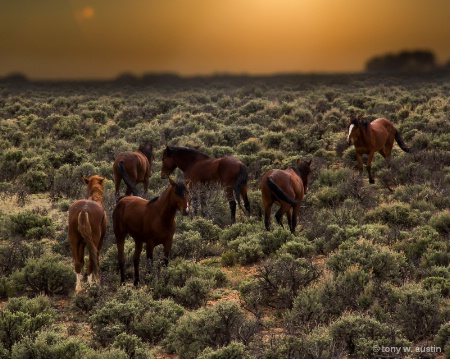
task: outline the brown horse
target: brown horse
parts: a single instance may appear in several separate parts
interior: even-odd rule
[[[394,126],[392,122],[384,118],[379,118],[370,123],[369,121],[361,115],[357,117],[351,114],[348,129],[347,141],[349,145],[353,139],[353,141],[356,151],[357,167],[361,172],[363,169],[362,155],[367,154],[368,156],[366,166],[369,177],[369,181],[371,184],[375,183],[371,171],[371,164],[375,152],[379,152],[384,158],[388,159],[391,155],[394,139],[403,151],[410,152],[410,150],[403,141],[398,131]]]
[[[265,213],[265,226],[268,231],[271,226],[271,209],[274,202],[281,205],[275,216],[278,224],[282,226],[282,216],[286,213],[290,231],[294,234],[297,223],[297,219],[299,215],[301,202],[307,190],[309,176],[311,172],[311,161],[306,162],[299,159],[295,166],[284,170],[276,169],[272,169],[265,173],[262,179],[261,188],[263,205]]]
[[[133,152],[127,151],[119,153],[115,159],[113,166],[114,173],[115,191],[116,198],[119,198],[119,190],[122,178],[127,186],[126,193],[127,197],[132,194],[137,196],[138,192],[135,186],[139,183],[143,183],[144,189],[144,196],[146,195],[149,184],[149,179],[152,173],[152,162],[154,158],[152,145],[146,144],[140,146],[138,150]]]
[[[247,187],[248,175],[246,166],[239,160],[233,157],[227,156],[219,158],[212,158],[195,149],[183,147],[171,147],[167,146],[163,153],[161,174],[169,176],[177,167],[183,171],[185,179],[192,181],[193,184],[218,183],[225,187],[225,194],[230,206],[232,223],[235,223],[236,211],[236,200],[242,209],[240,199],[242,196],[247,214],[250,215],[250,205],[247,194]]]
[[[69,207],[68,226],[68,235],[71,246],[72,254],[74,261],[75,270],[77,277],[76,292],[81,291],[81,284],[82,276],[81,272],[84,265],[84,250],[87,245],[89,256],[89,260],[87,268],[88,279],[90,284],[92,283],[92,273],[94,276],[94,280],[98,283],[100,282],[99,271],[99,255],[104,237],[106,232],[107,220],[106,214],[103,205],[103,184],[105,178],[98,176],[92,176],[88,178],[83,176],[83,180],[87,185],[87,199],[78,200]]]
[[[176,227],[175,216],[177,210],[186,216],[189,212],[189,203],[188,198],[189,192],[186,186],[187,182],[175,182],[169,178],[170,184],[168,188],[159,196],[149,201],[138,197],[127,196],[120,199],[113,211],[112,215],[114,232],[118,250],[118,257],[121,279],[121,283],[125,282],[124,266],[125,262],[124,253],[124,245],[126,237],[128,234],[135,240],[134,265],[134,271],[135,275],[134,284],[138,286],[139,280],[139,262],[144,243],[146,243],[146,248],[147,260],[153,261],[153,250],[156,245],[162,244],[164,248],[165,265],[167,265],[169,256]]]

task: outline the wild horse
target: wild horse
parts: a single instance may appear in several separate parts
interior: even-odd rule
[[[129,196],[125,196],[118,201],[112,215],[114,232],[118,250],[118,257],[121,280],[122,284],[125,280],[124,265],[125,265],[124,248],[125,240],[128,234],[135,240],[134,265],[134,271],[135,275],[134,284],[138,286],[139,280],[139,268],[140,256],[145,242],[146,248],[147,260],[153,261],[153,250],[156,245],[162,244],[164,248],[165,265],[167,265],[169,256],[176,227],[175,218],[176,212],[179,211],[184,215],[189,214],[189,203],[188,198],[189,192],[186,186],[187,183],[181,181],[176,182],[169,178],[170,185],[164,191],[160,196],[149,201],[139,197]]]
[[[379,118],[369,123],[369,121],[361,115],[357,116],[351,114],[348,129],[347,141],[350,145],[352,140],[356,151],[357,167],[361,172],[363,169],[362,155],[367,154],[368,156],[366,164],[366,168],[369,176],[369,183],[375,183],[371,171],[371,164],[375,152],[379,152],[384,158],[388,159],[391,155],[394,139],[403,151],[410,152],[410,150],[403,141],[398,130],[394,127],[393,123],[385,118]]]
[[[127,186],[126,193],[127,197],[132,194],[136,196],[138,195],[138,191],[135,186],[139,183],[143,183],[144,189],[144,195],[146,195],[149,184],[149,179],[152,173],[152,162],[154,158],[152,145],[146,144],[140,146],[138,150],[133,152],[129,151],[121,152],[116,157],[113,166],[114,173],[115,193],[117,199],[119,196],[119,190],[122,178]]]
[[[272,169],[265,173],[262,179],[261,188],[263,205],[265,214],[265,226],[268,231],[271,226],[271,210],[273,203],[278,203],[280,207],[275,216],[278,224],[282,226],[282,217],[286,213],[290,231],[294,234],[297,223],[297,219],[299,215],[301,202],[307,190],[309,176],[311,172],[311,161],[307,162],[298,159],[295,166],[284,170],[276,169]]]
[[[247,214],[250,215],[250,205],[247,194],[247,190],[248,174],[246,166],[239,160],[233,157],[227,156],[219,158],[212,158],[195,149],[183,147],[171,147],[167,146],[163,153],[161,174],[169,176],[177,167],[183,172],[185,179],[192,181],[193,184],[219,183],[225,187],[225,193],[230,207],[232,224],[235,222],[236,214],[236,201],[242,209],[240,198],[242,196]]]
[[[98,176],[92,176],[88,178],[83,176],[83,180],[87,185],[87,199],[78,200],[69,207],[68,226],[68,235],[71,246],[72,254],[74,261],[75,270],[77,277],[76,292],[81,291],[81,284],[82,276],[81,272],[84,265],[84,250],[87,245],[89,255],[89,260],[87,268],[88,280],[91,285],[93,274],[94,280],[98,283],[100,282],[99,271],[99,255],[104,237],[106,232],[107,220],[106,214],[103,205],[103,184],[105,178]]]

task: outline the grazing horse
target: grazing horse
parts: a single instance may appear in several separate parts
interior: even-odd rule
[[[139,262],[144,242],[146,245],[147,260],[153,261],[153,250],[156,245],[162,244],[164,248],[164,264],[167,265],[169,256],[176,227],[175,219],[176,211],[180,211],[184,215],[189,214],[189,203],[188,198],[189,192],[186,186],[188,182],[176,182],[169,178],[170,184],[159,197],[154,198],[149,201],[139,197],[125,196],[118,201],[112,215],[114,232],[118,250],[118,257],[121,279],[121,283],[125,282],[124,266],[125,262],[124,251],[124,245],[126,237],[128,234],[135,240],[134,265],[134,285],[138,285],[139,281]]]
[[[236,212],[236,201],[242,209],[240,198],[242,196],[247,214],[250,215],[250,205],[247,194],[247,188],[248,174],[246,166],[239,160],[233,157],[227,156],[219,158],[212,158],[195,149],[183,147],[171,147],[167,146],[163,153],[161,175],[168,176],[178,167],[183,171],[185,180],[189,180],[194,184],[219,183],[225,187],[225,193],[230,207],[232,224],[235,222]]]
[[[105,178],[95,175],[88,178],[83,176],[83,180],[87,185],[87,199],[78,200],[69,207],[68,226],[68,235],[71,246],[72,254],[74,261],[75,270],[77,277],[76,292],[78,293],[81,289],[81,284],[82,276],[81,272],[84,265],[84,250],[87,245],[89,256],[89,260],[87,270],[89,284],[92,284],[92,273],[94,276],[94,280],[98,283],[100,282],[99,271],[99,255],[104,237],[106,232],[107,220],[106,214],[103,205],[103,184]]]
[[[378,151],[384,158],[388,159],[391,155],[394,139],[403,151],[410,152],[410,150],[403,141],[398,131],[394,126],[392,122],[384,118],[379,118],[371,122],[370,122],[360,114],[357,118],[355,115],[351,115],[348,130],[347,141],[349,145],[353,139],[356,152],[357,166],[361,172],[363,169],[362,155],[367,154],[368,156],[366,166],[369,177],[369,181],[371,184],[375,183],[371,171],[371,164],[374,154]]]
[[[138,192],[135,186],[139,183],[143,183],[144,189],[144,196],[147,192],[149,184],[149,179],[152,173],[152,162],[154,158],[152,145],[146,144],[140,146],[138,150],[133,152],[129,151],[121,152],[116,157],[113,166],[114,173],[115,193],[117,199],[119,196],[119,190],[122,178],[127,186],[126,193],[127,197],[132,194],[137,196]]]
[[[263,205],[265,213],[265,226],[268,231],[271,226],[271,209],[274,202],[281,205],[275,216],[278,224],[282,226],[282,216],[286,213],[290,231],[294,234],[297,223],[297,219],[300,211],[300,205],[305,193],[307,192],[308,180],[311,170],[311,161],[307,162],[298,159],[296,165],[285,170],[276,169],[272,169],[265,173],[262,179],[261,188]]]

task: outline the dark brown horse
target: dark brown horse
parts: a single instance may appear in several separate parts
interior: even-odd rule
[[[114,173],[115,191],[116,198],[119,198],[119,190],[122,178],[127,186],[126,193],[127,197],[132,194],[137,196],[138,192],[135,186],[139,183],[143,183],[144,189],[144,196],[146,195],[149,184],[149,179],[152,173],[152,162],[154,158],[152,145],[146,144],[140,146],[138,150],[133,152],[127,151],[119,153],[115,159],[113,166]]]
[[[81,284],[82,276],[81,272],[84,265],[84,250],[87,245],[89,256],[89,260],[87,268],[88,279],[90,284],[92,283],[92,273],[96,282],[100,283],[99,270],[99,255],[104,237],[106,232],[107,219],[103,204],[103,184],[105,178],[98,176],[92,176],[88,178],[82,177],[87,186],[87,199],[78,200],[69,207],[68,226],[68,235],[71,246],[72,254],[74,261],[75,270],[77,277],[76,292],[81,291]]]
[[[394,126],[392,122],[384,118],[379,118],[369,123],[369,121],[361,115],[357,116],[351,114],[348,129],[347,141],[349,145],[353,141],[356,151],[357,167],[361,172],[363,169],[362,155],[367,154],[368,156],[366,166],[369,177],[369,181],[371,184],[375,183],[371,171],[371,164],[375,152],[379,152],[384,158],[388,159],[391,155],[394,140],[396,141],[401,149],[406,152],[410,152],[410,150],[403,141],[398,131]]]
[[[139,280],[139,262],[144,242],[146,245],[147,260],[153,261],[153,250],[156,245],[162,244],[164,248],[165,265],[167,265],[169,256],[176,227],[175,218],[176,210],[180,211],[183,215],[187,215],[189,212],[188,190],[185,182],[175,182],[169,178],[170,184],[168,188],[159,196],[149,201],[138,197],[127,196],[120,199],[113,211],[112,215],[114,232],[118,250],[118,257],[121,280],[122,284],[125,280],[124,267],[125,262],[124,253],[124,245],[126,237],[128,234],[135,240],[134,265],[134,271],[135,275],[134,284],[138,286]]]
[[[265,226],[268,231],[271,226],[271,209],[274,202],[281,205],[275,216],[278,223],[282,226],[282,217],[286,213],[290,231],[294,234],[297,223],[297,219],[299,215],[301,202],[307,190],[309,176],[311,172],[311,161],[306,162],[299,159],[295,166],[284,170],[276,169],[272,169],[265,173],[262,179],[261,188],[263,205],[265,213]]]
[[[246,166],[239,160],[233,157],[227,156],[219,158],[212,158],[195,149],[183,147],[171,147],[167,146],[163,153],[161,174],[168,176],[178,167],[183,171],[185,180],[191,180],[193,184],[219,183],[225,187],[225,194],[230,206],[232,223],[235,223],[236,211],[236,200],[242,209],[240,199],[242,196],[247,214],[250,215],[250,205],[247,194],[247,187],[248,175]]]

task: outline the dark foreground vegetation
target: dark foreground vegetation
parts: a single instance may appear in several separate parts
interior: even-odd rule
[[[284,76],[269,78],[218,78],[184,79],[156,76],[137,83],[2,83],[0,90],[0,358],[343,358],[406,357],[404,349],[398,352],[386,348],[411,348],[410,357],[428,357],[450,351],[450,87],[448,75],[436,74],[427,76],[399,77],[360,75],[336,76]],[[211,156],[235,155],[249,167],[251,218],[239,211],[236,223],[230,226],[229,209],[222,192],[215,185],[193,190],[205,192],[207,207],[191,218],[176,215],[177,227],[169,267],[162,267],[162,248],[155,248],[155,266],[146,269],[143,257],[141,286],[132,287],[134,243],[128,238],[126,246],[126,286],[120,286],[114,235],[111,228],[111,214],[115,204],[113,181],[105,182],[104,203],[109,223],[100,261],[102,284],[75,294],[75,278],[67,235],[67,210],[71,203],[85,196],[85,186],[80,176],[97,174],[112,180],[112,165],[115,155],[124,150],[134,150],[144,143],[151,143],[156,154],[147,197],[159,195],[169,182],[160,176],[161,156],[166,144],[196,147]],[[268,232],[264,228],[259,187],[262,174],[272,168],[286,168],[299,158],[312,161],[313,170],[295,234],[276,225]],[[345,143],[348,116],[352,112],[365,114],[369,118],[386,117],[395,124],[412,153],[405,153],[395,144],[389,167],[378,153],[371,166],[377,184],[369,185],[366,172],[360,176],[355,168],[354,148]]]

